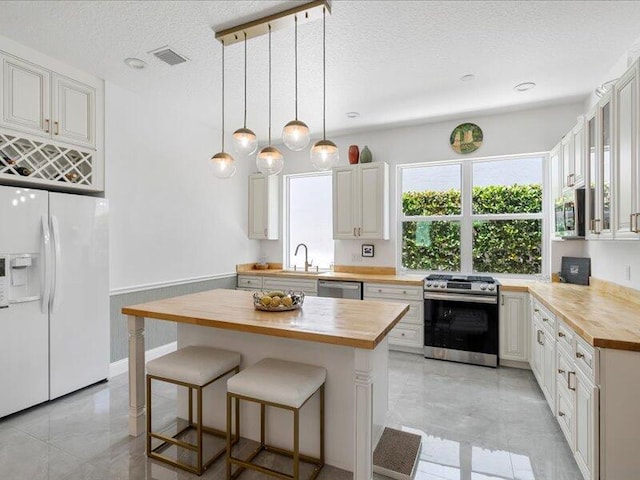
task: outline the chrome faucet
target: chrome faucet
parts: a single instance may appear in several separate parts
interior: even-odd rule
[[[301,243],[296,246],[296,248],[293,256],[297,256],[298,252],[298,251],[301,246],[305,248],[305,255],[304,272],[308,272],[309,267],[311,266],[311,262],[308,262],[308,248],[305,243]]]

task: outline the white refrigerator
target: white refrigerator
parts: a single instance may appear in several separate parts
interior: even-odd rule
[[[18,187],[0,186],[0,418],[5,416],[74,391],[107,378],[110,354],[108,244],[108,203],[106,199],[77,195],[57,193]]]

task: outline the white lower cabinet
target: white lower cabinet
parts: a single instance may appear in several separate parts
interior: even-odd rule
[[[529,329],[530,331],[528,310],[527,293],[517,292],[505,292],[500,294],[499,329],[499,356],[500,360],[506,360],[524,362],[529,362]]]
[[[251,275],[237,275],[237,289],[254,291],[255,290],[262,290],[263,277]]]
[[[582,339],[566,324],[550,313],[539,301],[531,298],[531,353],[530,364],[536,378],[557,420],[585,480],[599,480],[599,429],[600,417],[599,400],[600,392],[596,378],[597,350]]]
[[[598,460],[599,408],[599,390],[588,377],[583,374],[579,369],[576,369],[575,380],[575,406],[574,410],[575,424],[575,459],[585,479],[594,480],[598,478]]]
[[[286,291],[290,290],[301,291],[306,295],[317,296],[317,280],[304,279],[300,278],[265,277],[264,276],[262,288],[266,291],[279,290]]]
[[[424,347],[424,312],[423,287],[398,285],[365,283],[363,287],[363,300],[378,300],[409,304],[409,310],[405,315],[391,331],[389,334],[389,349],[416,351]]]

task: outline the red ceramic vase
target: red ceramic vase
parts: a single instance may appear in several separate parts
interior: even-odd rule
[[[351,145],[348,150],[348,156],[350,165],[351,164],[357,164],[359,159],[359,147],[356,145]]]

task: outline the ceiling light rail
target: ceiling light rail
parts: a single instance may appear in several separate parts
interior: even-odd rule
[[[323,18],[323,9],[326,9],[326,13],[331,14],[331,2],[328,0],[314,0],[274,14],[216,32],[215,38],[226,46],[241,42],[245,40],[245,33],[247,39],[269,34],[269,27],[271,28],[271,32],[287,28],[294,27],[297,18],[298,25],[309,23]]]

